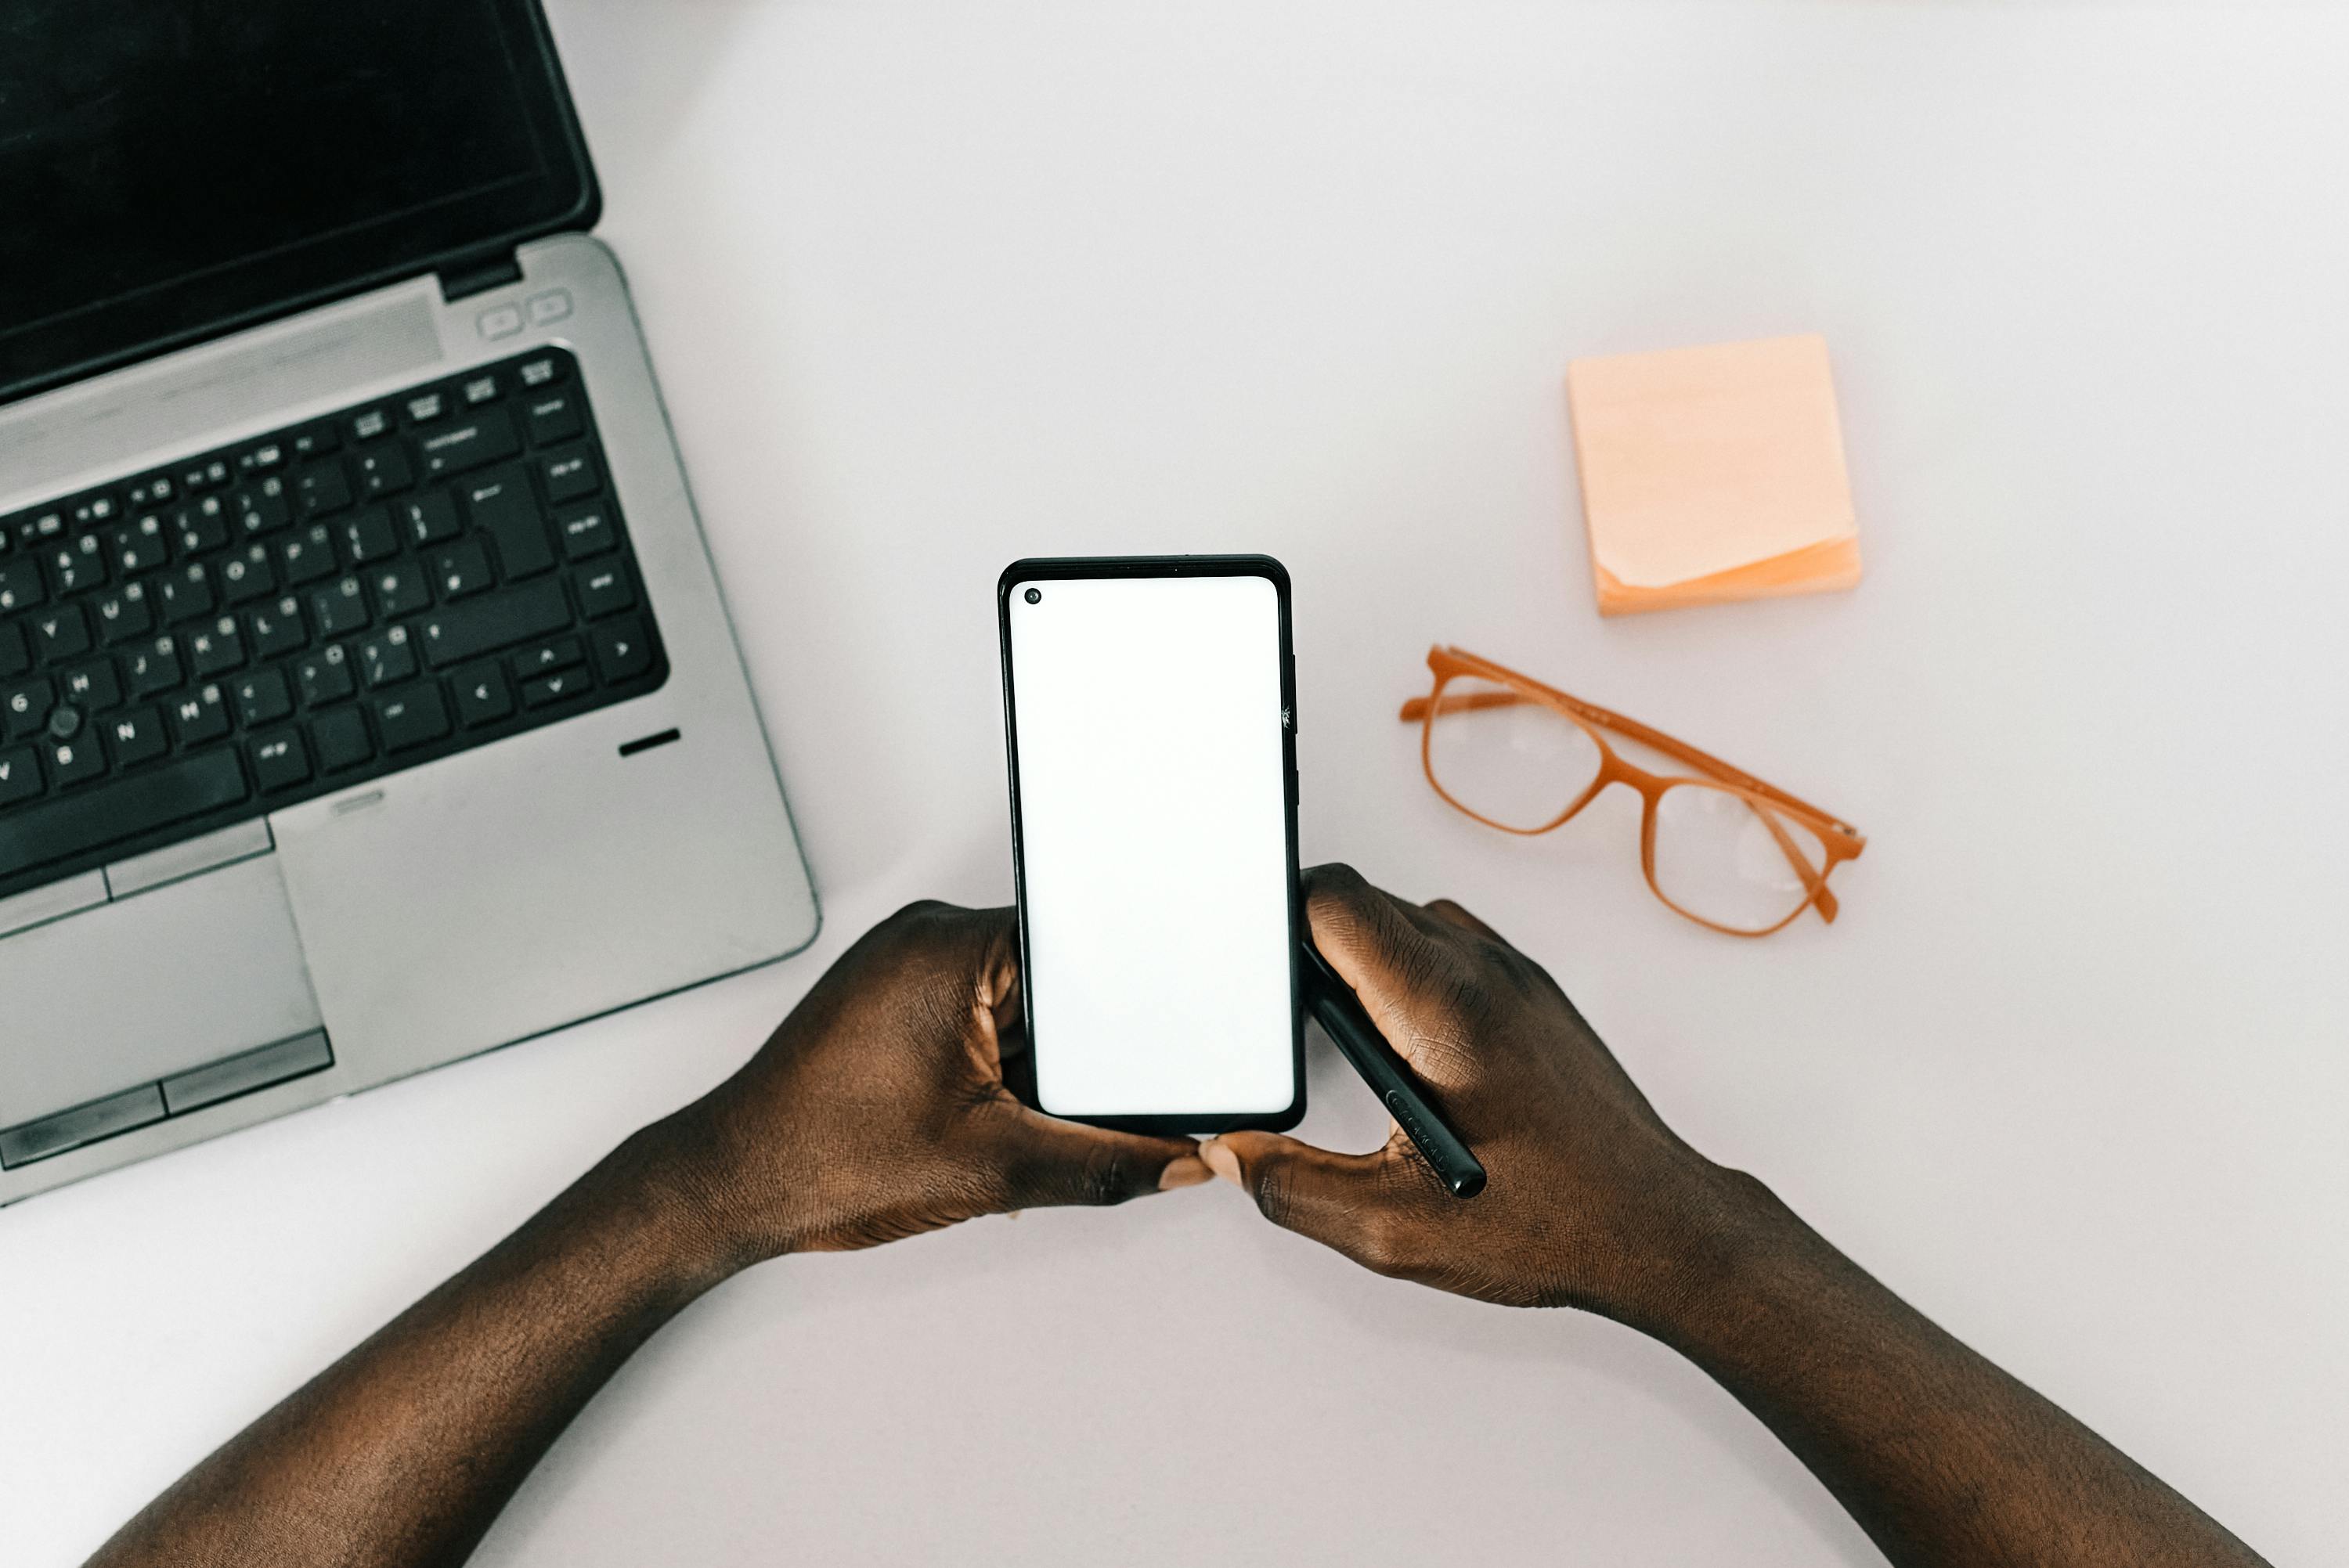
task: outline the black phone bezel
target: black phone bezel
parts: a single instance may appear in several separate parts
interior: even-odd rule
[[[1228,555],[1033,558],[1015,562],[999,577],[999,627],[1015,884],[1019,913],[1022,1017],[1029,1058],[1037,1049],[1030,975],[1028,903],[1017,728],[1017,703],[1009,627],[1010,596],[1015,588],[1060,581],[1107,579],[1257,576],[1273,583],[1278,603],[1284,779],[1293,1098],[1288,1106],[1273,1111],[1238,1114],[1178,1113],[1108,1117],[1061,1117],[1088,1125],[1153,1135],[1208,1134],[1244,1130],[1288,1131],[1302,1121],[1306,1108],[1302,956],[1303,911],[1299,861],[1295,670],[1290,578],[1279,562],[1263,554]],[[1024,1102],[1041,1111],[1031,1070],[1006,1078]]]

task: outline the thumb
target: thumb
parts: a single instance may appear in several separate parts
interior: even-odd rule
[[[1088,1127],[1054,1119],[1013,1103],[999,1130],[994,1160],[1001,1174],[1003,1209],[1114,1204],[1160,1191],[1195,1184],[1211,1179],[1194,1142],[1184,1139],[1160,1139]]]
[[[1330,1248],[1376,1273],[1395,1274],[1404,1268],[1405,1210],[1409,1174],[1403,1159],[1392,1144],[1370,1154],[1342,1155],[1278,1134],[1237,1130],[1203,1144],[1200,1154],[1209,1168],[1250,1193],[1267,1220]]]

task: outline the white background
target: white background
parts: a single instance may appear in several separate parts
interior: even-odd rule
[[[1024,881],[1025,1004],[1031,1025],[1036,1104],[1056,1114],[1084,1117],[1268,1113],[1293,1108],[1298,1089],[1281,611],[1274,582],[1259,575],[1054,580],[1007,593]]]
[[[1413,897],[1452,892],[1552,966],[1669,1117],[1711,1155],[1751,1168],[1899,1291],[2117,1441],[2280,1562],[2326,1560],[2349,1534],[2349,1181],[2343,603],[2349,573],[2348,10],[2247,5],[1498,4],[1476,0],[815,4],[554,0],[554,15],[707,521],[828,908],[822,944],[792,963],[0,1212],[0,1558],[70,1563],[189,1463],[502,1233],[626,1132],[729,1071],[862,928],[913,896],[1009,899],[992,583],[1027,552],[1267,550],[1296,574],[1306,858],[1346,857]],[[1872,1549],[1754,1421],[1670,1354],[1598,1320],[1496,1310],[1378,1280],[1268,1226],[1221,1184],[1106,1214],[1033,1212],[861,1256],[789,1261],[733,1282],[658,1336],[564,1438],[483,1548],[492,1564],[1222,1563],[1860,1563]],[[1870,574],[1854,595],[1600,623],[1578,540],[1560,380],[1570,356],[1812,330],[1833,346]],[[1453,640],[1683,735],[1857,822],[1873,846],[1843,882],[1846,918],[1750,944],[1706,934],[1653,904],[1619,804],[1531,844],[1483,830],[1431,797],[1394,712],[1432,641]],[[1310,1133],[1366,1147],[1381,1120],[1320,1048]]]

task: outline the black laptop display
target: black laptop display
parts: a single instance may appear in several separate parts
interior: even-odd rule
[[[538,8],[512,0],[11,0],[0,8],[0,403],[136,358],[426,271],[461,277],[469,258],[506,258],[521,240],[593,226],[599,197]]]

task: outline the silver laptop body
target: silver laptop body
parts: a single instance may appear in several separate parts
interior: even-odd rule
[[[429,274],[0,407],[0,515],[543,347],[574,356],[670,673],[657,691],[398,771],[0,900],[0,1204],[779,957],[809,944],[819,925],[815,900],[622,275],[610,252],[592,236],[568,233],[519,248],[520,279],[451,304]]]

